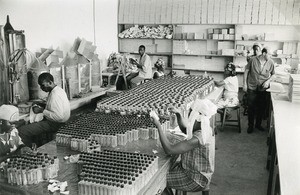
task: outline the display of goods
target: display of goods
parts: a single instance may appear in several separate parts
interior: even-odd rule
[[[186,111],[190,104],[197,98],[203,98],[213,91],[214,87],[214,83],[212,78],[200,76],[176,76],[174,77],[165,77],[153,80],[140,85],[130,90],[119,93],[119,94],[98,102],[97,107],[100,112],[106,112],[117,111],[121,113],[125,113],[129,114],[134,113],[148,113],[152,110],[156,110],[159,116],[165,118],[169,118],[170,114],[168,110],[169,107],[172,106],[182,110],[182,112]]]
[[[79,179],[78,188],[78,193],[87,195],[98,194],[105,194],[109,195],[112,194],[116,195],[121,194],[137,194],[148,182],[158,170],[158,157],[154,155],[108,150],[103,150],[102,152],[84,153],[81,154],[78,162]]]
[[[57,177],[58,172],[59,168],[59,160],[56,156],[50,157],[47,153],[28,153],[23,155],[19,155],[13,156],[4,162],[4,177],[7,177],[8,184],[15,185],[23,185],[34,184]]]
[[[119,33],[119,38],[161,38],[172,39],[173,29],[172,25],[168,25],[164,26],[163,25],[153,26],[140,25],[136,25],[132,27],[123,31],[124,32]]]
[[[81,115],[78,119],[68,123],[60,128],[56,135],[56,144],[59,145],[71,147],[72,150],[77,150],[86,152],[90,152],[94,150],[100,150],[102,146],[115,147],[119,145],[125,145],[129,142],[135,141],[139,139],[158,139],[158,130],[150,119],[149,115],[138,115],[134,114],[130,115],[122,115],[116,112],[108,113],[93,112]],[[160,121],[162,124],[163,130],[169,129],[169,122],[165,119],[161,119]]]

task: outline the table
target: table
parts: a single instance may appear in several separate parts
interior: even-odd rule
[[[283,194],[300,194],[300,154],[297,149],[300,145],[300,125],[299,121],[300,113],[300,104],[289,102],[286,94],[279,95],[271,92],[273,111],[274,124],[271,124],[271,129],[273,127],[274,131],[271,131],[271,144],[272,150],[269,181],[268,190],[268,194],[275,194],[277,190]],[[278,163],[275,162],[277,158]]]
[[[148,183],[148,184],[143,187],[138,194],[147,194],[151,195],[156,194],[160,194],[166,186],[166,175],[172,163],[173,159],[165,154],[162,148],[157,145],[157,140],[150,139],[148,140],[140,140],[125,144],[127,146],[119,146],[115,148],[109,148],[111,149],[123,151],[140,152],[142,153],[153,154],[153,150],[155,150],[159,153],[155,154],[159,157],[158,164],[158,170]],[[59,158],[59,170],[57,180],[62,181],[67,181],[69,186],[68,187],[69,192],[70,190],[70,195],[78,195],[78,189],[77,164],[73,164],[69,163],[62,158],[71,154],[78,154],[78,151],[73,151],[66,147],[57,146],[54,140],[38,148],[38,151],[47,153],[52,156],[55,155]],[[0,194],[10,195],[11,194],[20,194],[37,195],[50,194],[47,190],[48,182],[42,182],[38,184],[33,185],[21,186],[13,186],[9,185],[6,181],[0,179]],[[215,103],[221,96],[224,88],[215,88],[215,90],[206,97]]]

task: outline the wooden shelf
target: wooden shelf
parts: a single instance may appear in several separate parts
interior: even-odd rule
[[[232,55],[223,55],[209,54],[174,54],[172,55],[183,56],[202,56],[217,57],[235,57]]]
[[[156,40],[170,40],[170,41],[173,39],[161,38],[146,38],[148,37],[142,38],[143,37],[139,38],[123,38],[117,37],[122,40],[125,39],[132,39],[130,40],[135,39],[140,39],[147,40],[145,39]]]
[[[277,43],[286,42],[297,42],[295,43],[300,42],[300,40],[234,40],[237,42],[279,42]]]
[[[219,39],[172,39],[175,40],[179,40],[194,41],[236,41],[231,39],[230,40],[220,39]]]
[[[153,53],[145,52],[149,55],[157,55],[170,56],[174,54],[170,53]],[[119,52],[122,53],[127,53],[135,55],[139,55],[139,53],[135,52]]]

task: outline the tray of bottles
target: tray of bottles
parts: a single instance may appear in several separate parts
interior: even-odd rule
[[[158,157],[154,155],[119,151],[109,150],[104,150],[100,152],[86,153],[80,154],[78,165],[79,182],[78,185],[78,193],[87,195],[98,194],[116,195],[123,194],[137,194],[143,186],[145,186],[158,170]]]
[[[101,112],[109,113],[112,111],[117,111],[124,114],[139,113],[149,113],[150,110],[155,110],[160,117],[168,118],[170,114],[168,110],[169,106],[173,106],[184,111],[191,102],[197,98],[203,98],[213,91],[214,87],[214,83],[212,78],[208,77],[198,76],[176,76],[174,77],[166,77],[154,80],[147,82],[127,91],[125,91],[116,95],[100,101],[97,104],[97,109]]]
[[[56,144],[58,145],[70,147],[73,150],[86,152],[94,150],[101,150],[101,146],[110,147],[123,146],[130,142],[136,141],[140,139],[144,140],[149,139],[158,139],[158,130],[155,126],[150,119],[149,115],[138,115],[134,114],[130,115],[122,115],[116,112],[107,114],[108,113],[95,112],[87,113],[82,115],[75,120],[70,122],[63,126],[59,129],[56,135]],[[163,131],[169,128],[170,124],[168,120],[161,118],[160,121],[162,125]]]
[[[57,177],[58,172],[59,168],[59,159],[55,156],[51,157],[46,153],[42,153],[36,152],[38,153],[28,153],[21,155],[16,155],[9,158],[3,163],[3,171],[2,173],[5,178],[7,178],[8,183],[12,185],[24,185],[37,184],[44,181]]]

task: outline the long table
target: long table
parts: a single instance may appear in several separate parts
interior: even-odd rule
[[[158,164],[158,170],[148,183],[142,188],[138,194],[147,194],[151,195],[156,194],[160,194],[166,186],[166,175],[174,159],[166,155],[161,147],[157,144],[157,140],[150,139],[148,140],[140,140],[128,143],[123,147],[119,146],[111,149],[123,151],[137,152],[151,154],[155,151],[158,152],[155,154],[159,157]],[[67,181],[69,186],[68,187],[69,192],[70,190],[70,195],[78,195],[78,187],[77,164],[72,164],[62,159],[66,156],[68,156],[71,154],[78,154],[79,152],[70,150],[69,148],[56,145],[54,140],[38,148],[38,151],[47,153],[50,155],[56,155],[59,159],[59,170],[57,180],[62,181]],[[22,194],[37,195],[50,194],[47,189],[48,182],[42,182],[38,184],[23,186],[12,186],[2,179],[0,181],[0,194],[10,195],[17,194]],[[206,97],[212,101],[215,102],[221,97],[223,92],[223,88],[215,88],[215,90]],[[214,116],[212,120],[214,124]]]
[[[268,194],[277,194],[277,193],[293,195],[300,194],[300,154],[298,151],[300,144],[300,125],[299,121],[300,115],[300,104],[289,102],[286,94],[279,94],[271,93],[273,112],[272,111],[273,118],[273,122],[271,122],[271,130],[270,134],[271,140],[270,150],[271,150],[270,170],[268,190]]]

